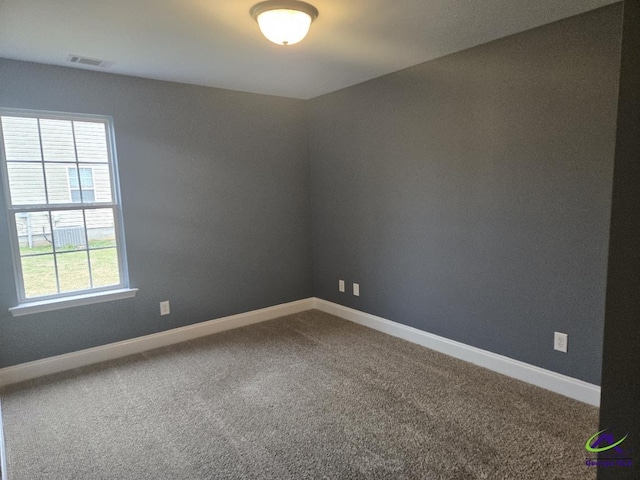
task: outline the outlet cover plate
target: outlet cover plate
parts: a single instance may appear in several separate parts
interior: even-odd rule
[[[166,315],[170,314],[170,302],[168,301],[162,301],[164,302],[160,302],[160,314],[162,315]]]
[[[562,352],[567,353],[568,347],[568,335],[564,333],[554,332],[554,350]]]

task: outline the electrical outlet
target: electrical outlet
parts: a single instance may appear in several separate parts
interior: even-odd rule
[[[167,299],[167,301],[160,302],[160,314],[162,315],[166,315],[170,314],[170,303]]]
[[[343,280],[339,280],[339,292],[345,293],[345,281]]]
[[[554,350],[562,352],[567,353],[568,347],[568,335],[564,333],[554,332]]]
[[[355,283],[353,283],[353,294],[354,296],[358,296],[360,295],[359,284]]]

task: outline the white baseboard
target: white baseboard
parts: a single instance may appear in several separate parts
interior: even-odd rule
[[[484,350],[458,342],[382,318],[324,300],[315,298],[313,307],[327,313],[332,314],[353,322],[426,347],[451,356],[560,394],[594,406],[600,406],[600,387],[580,380]]]
[[[301,300],[208,321],[114,343],[38,360],[0,369],[0,387],[35,378],[42,376],[146,351],[225,331],[308,310],[313,308],[314,298],[309,298]]]
[[[600,406],[600,387],[583,381],[436,335],[411,327],[314,297],[165,331],[149,335],[0,369],[0,387],[34,378],[154,349],[288,315],[315,308],[359,324],[469,362],[511,377],[595,406]]]

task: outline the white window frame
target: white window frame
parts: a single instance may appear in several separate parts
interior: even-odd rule
[[[4,192],[5,207],[9,226],[18,305],[9,309],[14,316],[36,313],[136,296],[137,289],[130,288],[127,261],[119,182],[113,123],[113,119],[108,116],[31,110],[0,108],[0,116],[5,116],[72,121],[87,121],[105,124],[112,202],[76,203],[69,198],[69,203],[64,203],[12,206],[8,174],[8,165],[5,153],[4,136],[2,132],[2,124],[0,121],[0,172],[2,176],[2,185]],[[69,210],[80,210],[84,212],[96,209],[112,209],[113,213],[117,255],[120,275],[120,284],[103,287],[97,287],[36,297],[26,297],[20,252],[18,232],[15,214],[33,212],[49,212],[50,220],[55,212]],[[48,195],[46,180],[46,171],[43,164],[45,194]],[[76,152],[75,166],[80,169]],[[56,283],[58,284],[58,272],[56,266]],[[55,246],[51,246],[55,256]],[[80,173],[78,172],[80,189]],[[103,161],[99,165],[106,165]],[[83,161],[83,164],[92,163]]]

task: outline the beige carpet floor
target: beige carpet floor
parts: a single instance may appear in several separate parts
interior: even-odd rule
[[[597,409],[578,402],[317,311],[309,311],[166,348],[17,385],[1,391],[9,480],[68,479],[440,479],[538,480],[595,478],[595,471],[585,466],[584,442],[597,430]]]

